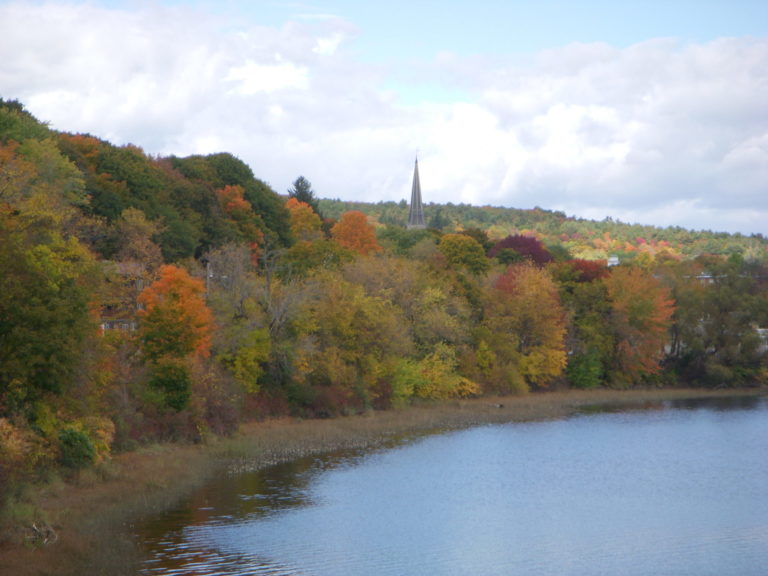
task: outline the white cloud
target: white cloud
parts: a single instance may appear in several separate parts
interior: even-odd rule
[[[329,36],[318,38],[312,52],[323,55],[333,55],[337,50],[344,39],[344,35],[341,33],[335,33]]]
[[[724,39],[702,44],[683,44],[671,39],[654,39],[621,49],[604,44],[574,44],[551,49],[526,61],[443,52],[430,61],[404,62],[396,70],[363,62],[352,46],[366,32],[339,18],[300,19],[277,28],[230,20],[187,8],[139,4],[134,9],[110,10],[91,3],[0,3],[0,97],[20,99],[34,114],[60,130],[89,132],[117,143],[134,142],[152,153],[184,155],[229,150],[250,164],[256,174],[282,193],[300,173],[310,179],[319,195],[372,201],[408,198],[413,157],[418,150],[425,200],[559,209],[573,215],[768,234],[768,39]],[[391,87],[410,85],[417,91],[428,84],[430,95],[443,86],[452,97],[401,99]]]
[[[249,59],[242,65],[231,68],[224,80],[232,82],[236,85],[232,92],[248,96],[262,92],[271,93],[286,89],[307,89],[309,85],[308,68],[288,62],[283,62],[281,56],[275,55],[276,64],[258,64]]]

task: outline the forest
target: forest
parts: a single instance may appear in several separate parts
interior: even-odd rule
[[[228,153],[183,157],[153,157],[136,145],[116,146],[93,135],[56,132],[30,114],[20,102],[0,100],[0,487],[41,478],[52,468],[73,473],[150,442],[203,442],[211,436],[231,434],[242,421],[284,415],[317,418],[404,407],[411,403],[488,395],[524,394],[566,388],[675,386],[738,387],[767,384],[768,241],[761,237],[581,220],[547,210],[425,204],[429,228],[407,230],[407,203],[360,204],[320,198],[303,175],[281,194],[256,177],[244,162]]]

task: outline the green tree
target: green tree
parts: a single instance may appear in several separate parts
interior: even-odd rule
[[[18,142],[23,142],[29,139],[43,140],[51,136],[51,130],[43,123],[39,121],[30,113],[25,108],[18,100],[4,100],[0,97],[0,142],[8,142],[12,140]]]
[[[316,197],[311,184],[304,176],[299,176],[288,190],[289,197],[309,205],[316,214],[322,219],[322,215],[319,208],[319,201]]]
[[[445,258],[449,265],[460,270],[467,270],[471,275],[479,276],[485,273],[489,269],[490,265],[482,246],[473,237],[462,234],[445,234],[441,239],[438,248]]]
[[[24,229],[18,216],[0,212],[0,329],[0,414],[22,411],[48,393],[60,394],[73,384],[76,368],[81,360],[87,336],[95,328],[89,306],[99,274],[93,258],[75,238],[66,239],[53,232],[43,241],[38,235],[29,236],[29,229]]]
[[[767,306],[761,281],[765,271],[760,267],[751,267],[738,258],[727,259],[710,257],[682,266],[675,276],[668,275],[667,280],[672,282],[672,289],[677,301],[672,332],[671,359],[680,377],[689,382],[703,383],[709,386],[733,386],[746,385],[765,381],[766,350],[757,328],[766,325]]]
[[[614,333],[609,328],[611,320],[611,309],[605,284],[599,281],[578,282],[562,296],[570,318],[567,337],[568,357],[567,375],[572,386],[580,388],[593,388],[606,384],[607,373],[615,343]]]

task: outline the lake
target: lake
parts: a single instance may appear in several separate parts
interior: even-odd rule
[[[142,575],[401,576],[583,575],[640,576],[676,575],[763,576],[768,568],[768,398],[750,398],[668,401],[651,409],[592,411],[564,420],[487,426],[394,442],[390,448],[364,452],[339,452],[276,466],[254,473],[224,474],[174,510],[149,520],[136,530],[148,553]]]

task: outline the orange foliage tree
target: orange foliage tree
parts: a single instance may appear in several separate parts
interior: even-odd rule
[[[222,209],[234,225],[243,241],[247,242],[251,250],[251,260],[254,265],[260,257],[260,247],[264,242],[264,235],[262,231],[263,223],[262,219],[253,209],[252,205],[245,197],[245,189],[239,185],[228,185],[216,191],[217,198]]]
[[[359,254],[366,255],[371,253],[380,251],[381,247],[378,243],[375,234],[374,228],[368,223],[366,215],[358,211],[349,211],[342,214],[340,219],[332,228],[331,233],[333,238],[338,244]]]
[[[204,299],[205,287],[201,280],[190,276],[186,270],[172,265],[160,266],[158,280],[143,290],[138,299],[139,303],[142,307],[139,314],[141,320],[139,336],[145,356],[152,361],[156,362],[166,358],[182,359],[191,356],[207,357],[209,355],[213,328],[213,316]]]
[[[664,346],[668,339],[668,334],[675,307],[669,290],[648,272],[636,267],[617,267],[612,270],[610,275],[604,279],[612,312],[611,317],[611,325],[615,339],[613,367],[614,371],[613,377],[614,383],[627,385],[639,382],[643,376],[657,373],[660,368],[659,363],[664,353]]]

